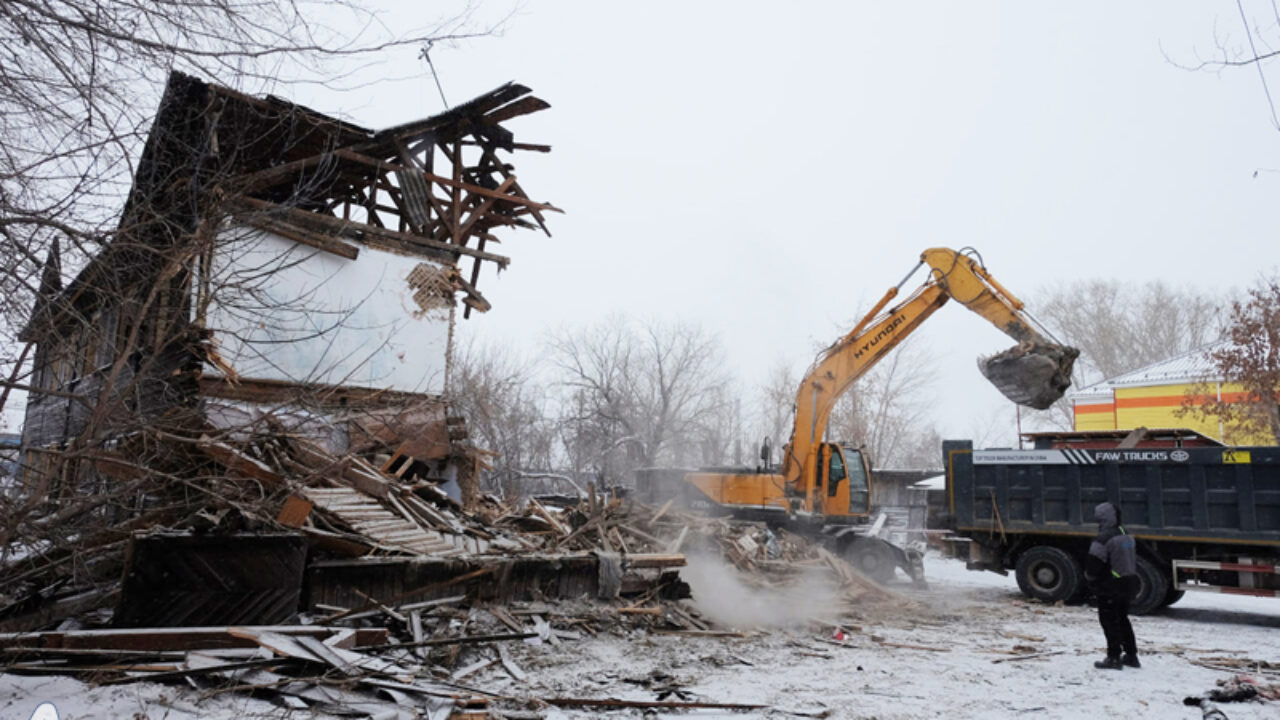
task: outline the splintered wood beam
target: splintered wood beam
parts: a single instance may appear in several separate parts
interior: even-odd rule
[[[382,221],[377,212],[378,206],[376,200],[376,196],[377,190],[376,186],[372,186],[367,193],[362,189],[357,189],[356,194],[356,198],[362,201],[362,206],[365,210],[369,223],[380,229],[385,229],[385,225]]]
[[[488,214],[498,200],[491,196],[487,196],[469,213],[467,219],[462,225],[459,231],[462,236],[467,236],[474,225],[482,216]],[[511,175],[495,190],[500,194],[511,188],[515,183],[515,176]]]
[[[451,256],[451,262],[455,262],[460,254],[492,262],[505,269],[510,263],[509,257],[481,251],[471,248],[435,241],[425,237],[360,223],[332,216],[308,212],[249,197],[234,198],[233,202],[251,211],[273,214],[291,221],[327,229],[341,235],[361,235],[365,241],[373,245],[372,238],[380,238],[391,241],[401,249],[420,252],[441,251]]]
[[[521,191],[517,194],[501,194],[484,187],[440,176],[433,173],[423,172],[425,179],[450,187],[457,187],[468,192],[479,195],[495,197],[500,200],[542,211],[549,211],[563,213],[563,211],[550,204],[533,201]],[[375,158],[358,154],[349,150],[342,149],[334,152],[339,156],[368,165],[392,171],[413,171],[412,169],[395,163],[380,161]]]
[[[359,252],[358,248],[329,236],[309,231],[284,222],[273,220],[269,218],[247,216],[241,219],[248,225],[302,244],[352,260],[357,259]]]
[[[436,240],[441,241],[454,237],[457,225],[451,224],[448,218],[453,217],[455,204],[450,201],[447,205],[448,211],[435,226],[429,236]],[[468,214],[487,199],[477,195],[468,195],[461,201],[461,208],[458,213],[459,215]],[[471,237],[463,232],[459,233],[462,238],[461,245],[466,245]]]
[[[241,193],[249,192],[269,186],[334,159],[334,154],[329,152],[255,172],[230,178],[223,184]]]
[[[461,223],[462,189],[461,185],[462,177],[462,147],[455,143],[451,149],[452,153],[451,157],[454,183],[451,194],[452,204],[452,235],[451,240],[454,245],[466,245],[465,237],[460,230]]]
[[[399,138],[411,143],[424,133],[436,133],[449,128],[457,130],[457,126],[483,116],[486,113],[532,92],[528,87],[514,83],[507,83],[499,88],[438,115],[378,131],[374,136],[373,144],[379,146],[385,144],[389,138]]]
[[[283,481],[282,477],[265,464],[244,454],[230,446],[214,440],[209,435],[202,435],[196,447],[205,454],[235,474],[262,482],[271,486],[279,486]]]
[[[552,146],[544,144],[523,143],[513,142],[511,148],[514,150],[520,150],[547,153],[552,152]],[[471,146],[488,147],[492,143],[484,142],[479,142],[472,140],[459,141],[464,145]]]
[[[486,124],[495,125],[513,118],[550,108],[550,104],[534,96],[528,96],[496,109],[481,118],[481,122]]]
[[[514,180],[514,176],[509,173],[497,157],[494,148],[490,145],[483,145],[483,154],[485,158],[490,160],[499,167],[499,171],[507,178]],[[543,207],[535,207],[536,203],[527,203],[526,206],[530,209],[538,224],[546,235],[550,237],[551,234],[545,223],[540,211]],[[512,189],[521,196],[527,196],[518,184],[513,182]],[[544,207],[549,208],[557,212],[563,212],[558,209],[548,205]]]
[[[491,305],[477,289],[474,284],[466,281],[459,276],[454,279],[455,284],[467,294],[463,299],[463,303],[467,306],[464,316],[472,309],[482,312],[486,312],[491,309]]]
[[[473,264],[470,282],[471,287],[477,286],[480,270],[480,261],[474,259]],[[478,241],[477,249],[483,251],[487,242],[482,236]],[[464,311],[464,319],[469,319],[470,313],[472,309],[472,305],[468,304]],[[486,311],[481,309],[481,312]]]

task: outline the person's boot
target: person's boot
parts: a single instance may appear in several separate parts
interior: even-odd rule
[[[1134,668],[1140,668],[1141,665],[1137,656],[1136,653],[1127,653],[1123,656],[1121,661],[1123,665]]]
[[[1095,662],[1094,666],[1099,669],[1120,670],[1123,668],[1122,662],[1120,656],[1112,656],[1108,655],[1104,660]]]

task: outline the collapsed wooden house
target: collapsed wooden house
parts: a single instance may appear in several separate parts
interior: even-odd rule
[[[547,229],[545,215],[556,208],[529,199],[507,159],[516,150],[548,152],[547,146],[518,143],[503,122],[550,106],[522,86],[510,83],[439,115],[375,132],[274,97],[256,98],[174,72],[157,113],[117,230],[110,243],[63,288],[55,249],[47,265],[37,305],[22,338],[35,343],[34,373],[23,432],[26,486],[54,495],[80,486],[102,468],[101,458],[144,430],[194,427],[230,432],[270,420],[342,454],[415,438],[411,454],[446,474],[451,445],[462,433],[450,420],[446,392],[455,317],[491,307],[478,288],[485,264],[503,270],[510,260],[493,249],[507,228]]]

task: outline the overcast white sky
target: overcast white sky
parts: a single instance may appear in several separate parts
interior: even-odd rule
[[[926,246],[977,247],[1000,282],[1029,300],[1054,281],[1101,276],[1140,283],[1159,278],[1216,292],[1249,284],[1277,263],[1273,240],[1280,176],[1280,139],[1255,68],[1193,73],[1170,64],[1214,55],[1217,43],[1240,52],[1247,40],[1234,2],[1073,3],[1050,8],[1028,3],[531,2],[512,16],[503,35],[431,51],[448,100],[458,103],[512,79],[528,85],[553,108],[507,124],[522,141],[552,144],[552,154],[517,153],[516,169],[527,192],[568,211],[551,219],[552,238],[517,232],[502,247],[514,260],[505,274],[481,279],[494,311],[462,323],[459,332],[533,351],[549,328],[598,320],[612,312],[699,322],[718,333],[744,386],[756,385],[779,357],[803,370],[818,343],[833,340],[909,269]],[[1013,443],[1012,408],[976,373],[974,358],[1011,344],[985,322],[954,305],[944,308],[916,337],[942,354],[936,409],[944,437],[981,435],[996,416]],[[407,49],[375,72],[416,78],[342,95],[305,97],[307,103],[378,128],[440,111],[443,106],[424,64]],[[1248,20],[1280,40],[1271,2],[1246,2]],[[419,26],[429,20],[423,2],[394,7],[393,22]],[[501,15],[512,6],[492,1],[482,11]]]

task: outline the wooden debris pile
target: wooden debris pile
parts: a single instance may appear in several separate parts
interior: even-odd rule
[[[620,619],[607,604],[576,602],[517,602],[501,605],[472,602],[463,594],[431,601],[391,604],[374,600],[362,608],[317,608],[325,615],[302,617],[313,624],[293,625],[51,631],[0,635],[0,665],[4,672],[31,675],[68,675],[103,686],[157,681],[194,688],[204,698],[231,691],[270,699],[289,710],[384,718],[432,718],[545,717],[547,707],[618,709],[760,709],[754,706],[699,701],[681,693],[670,699],[660,692],[656,701],[548,696],[517,690],[529,684],[530,674],[509,646],[513,642],[557,646],[619,629]],[[496,672],[511,679],[500,693],[476,687],[477,676]]]
[[[524,539],[539,538],[544,549],[631,554],[700,554],[721,557],[741,571],[743,581],[752,586],[774,588],[792,583],[815,570],[829,572],[851,601],[903,600],[857,572],[849,564],[811,540],[779,528],[770,528],[763,522],[749,523],[691,513],[674,507],[674,500],[657,507],[626,497],[600,498],[590,486],[586,498],[577,505],[564,508],[548,507],[531,497],[522,512],[508,511],[497,514],[493,522],[495,526],[521,528]]]
[[[48,498],[44,504],[6,509],[0,556],[0,631],[42,628],[84,612],[109,607],[118,599],[122,576],[130,574],[129,549],[140,538],[152,535],[212,537],[299,534],[308,540],[313,554],[355,557],[386,555],[429,555],[438,557],[507,552],[528,549],[515,535],[499,536],[461,509],[460,504],[428,480],[400,481],[357,455],[335,456],[305,438],[273,433],[237,443],[203,434],[190,437],[136,436],[115,451],[92,456],[93,468],[105,479],[100,494]],[[283,615],[257,619],[272,623],[284,620],[297,608],[286,608]],[[220,578],[208,578],[217,587]],[[148,458],[145,464],[132,458]]]

